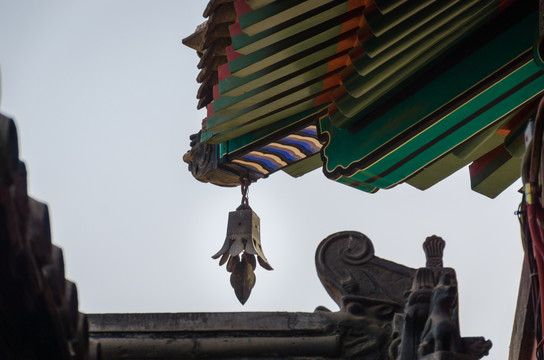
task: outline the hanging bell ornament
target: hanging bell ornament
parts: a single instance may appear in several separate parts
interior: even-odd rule
[[[262,250],[260,239],[260,220],[256,213],[249,206],[247,194],[250,181],[246,180],[242,180],[242,203],[236,210],[229,213],[226,239],[220,251],[211,257],[214,259],[221,257],[219,264],[220,266],[227,263],[227,271],[231,273],[230,281],[237,297],[242,304],[245,304],[250,295],[251,291],[255,284],[255,276],[254,271],[256,267],[256,258],[260,265],[267,270],[273,270]]]

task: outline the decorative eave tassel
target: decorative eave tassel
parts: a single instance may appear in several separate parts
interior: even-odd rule
[[[227,271],[231,273],[230,281],[232,286],[239,301],[243,304],[247,301],[255,284],[256,278],[254,272],[257,260],[264,269],[273,270],[262,250],[260,238],[260,220],[256,213],[249,207],[248,196],[248,189],[251,181],[245,179],[241,179],[241,183],[242,199],[241,204],[236,210],[229,213],[226,239],[221,249],[211,258],[216,259],[220,257],[219,265],[227,264],[226,267]]]

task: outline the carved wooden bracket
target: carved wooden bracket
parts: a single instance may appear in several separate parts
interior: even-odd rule
[[[183,159],[188,165],[188,169],[197,180],[206,183],[211,183],[219,186],[230,187],[239,186],[241,177],[246,178],[253,182],[258,181],[257,173],[249,172],[245,169],[232,164],[226,165],[220,163],[218,155],[218,145],[214,144],[205,144],[200,142],[200,132],[190,136],[190,143],[191,149],[184,154]]]

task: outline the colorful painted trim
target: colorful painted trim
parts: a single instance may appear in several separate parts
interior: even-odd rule
[[[317,126],[313,124],[303,128],[296,132],[288,135],[242,155],[240,155],[228,160],[245,168],[250,171],[256,172],[261,176],[266,176],[318,153],[321,149],[321,145],[317,138]]]

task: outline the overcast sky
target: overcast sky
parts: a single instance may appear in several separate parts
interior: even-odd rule
[[[504,360],[507,356],[522,259],[518,222],[514,214],[520,200],[519,181],[493,201],[472,191],[466,168],[424,193],[405,184],[371,195],[328,180],[319,169],[296,180],[281,172],[250,186],[249,203],[261,219],[261,235],[264,252],[275,270],[270,272],[258,267],[256,285],[245,307],[239,304],[230,285],[228,272],[210,257],[219,250],[225,238],[228,213],[240,203],[240,188],[222,188],[196,181],[181,158],[189,147],[189,135],[197,131],[205,112],[196,110],[197,54],[180,43],[200,22],[207,1],[79,0],[0,0],[0,64],[2,83],[0,111],[17,121],[21,158],[27,163],[30,195],[49,204],[54,242],[64,249],[67,276],[77,282],[81,312],[312,311],[318,304],[337,310],[315,274],[314,255],[318,243],[328,235],[341,230],[360,230],[373,240],[376,255],[414,268],[426,264],[421,245],[427,235],[438,234],[446,240],[445,264],[458,270],[462,336],[485,336],[495,343],[489,358]]]

